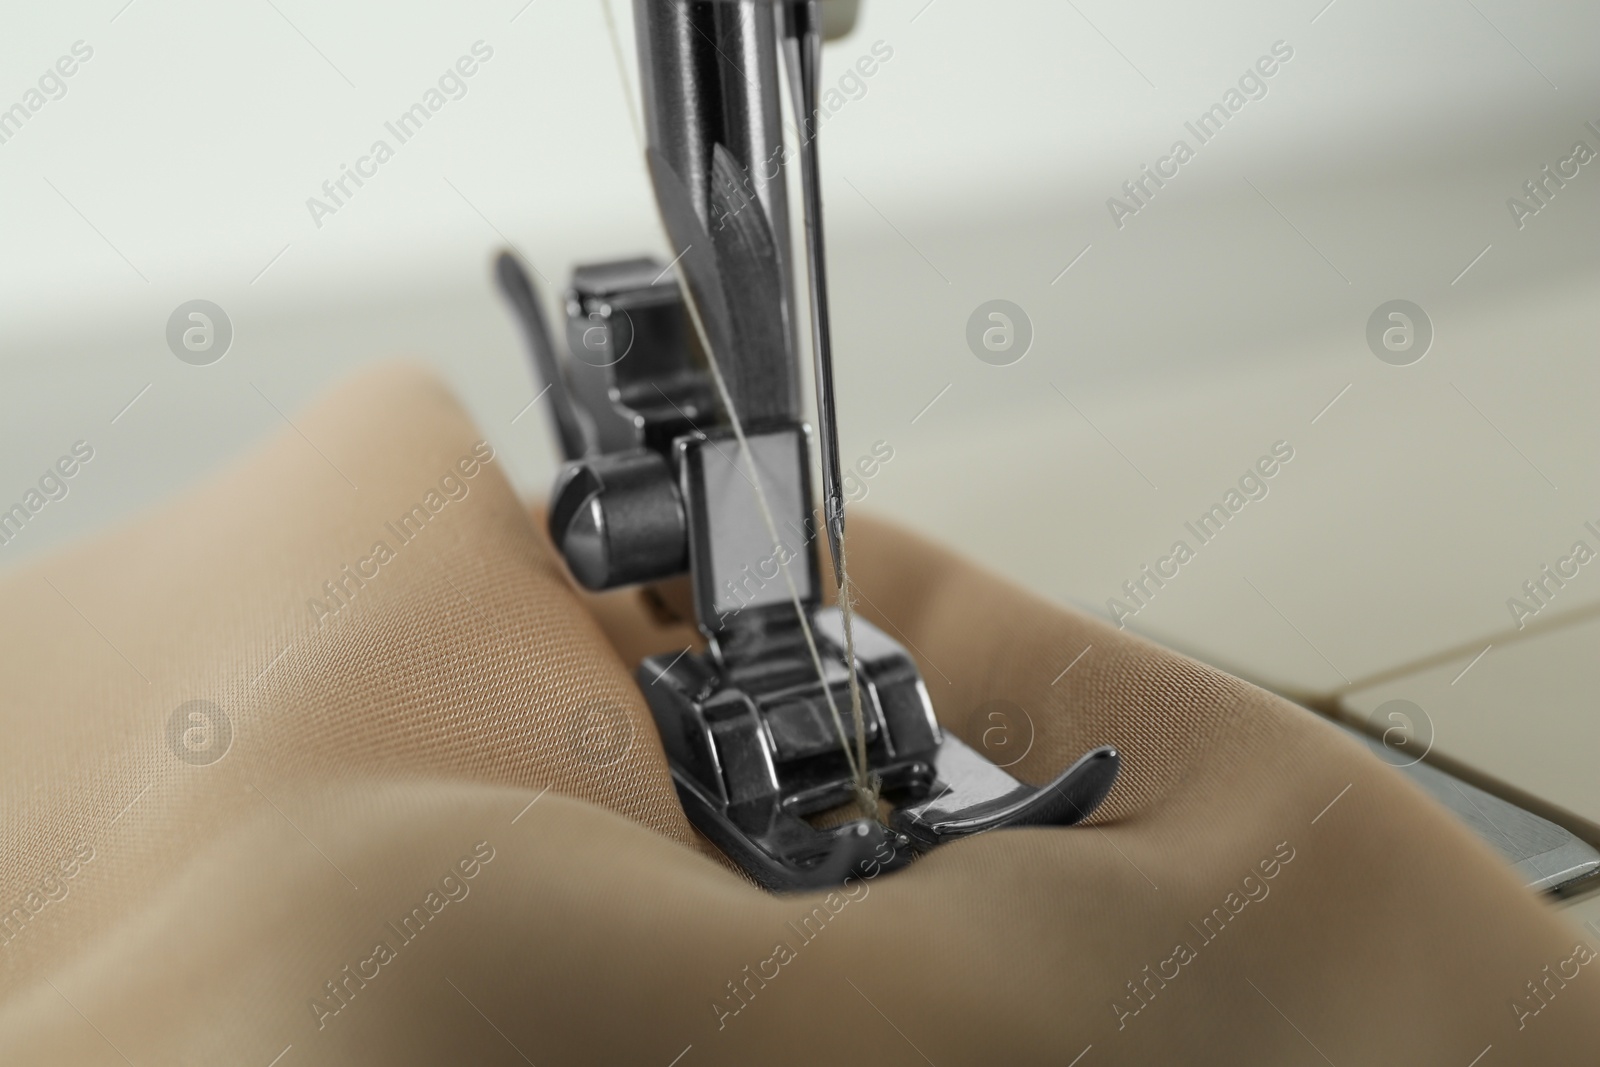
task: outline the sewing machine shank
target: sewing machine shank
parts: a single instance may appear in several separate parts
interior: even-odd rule
[[[853,667],[839,609],[824,607],[816,541],[826,528],[838,582],[844,522],[836,462],[813,101],[798,103],[814,353],[824,440],[825,514],[812,508],[810,429],[801,422],[794,318],[786,182],[789,158],[779,117],[779,36],[797,93],[812,94],[820,52],[820,17],[813,0],[635,0],[647,163],[675,261],[632,259],[579,267],[567,297],[567,354],[553,347],[532,283],[508,253],[499,262],[499,281],[519,317],[550,404],[558,443],[566,459],[548,510],[551,535],[577,581],[595,591],[689,575],[704,650],[646,659],[637,677],[655,718],[680,796],[692,821],[758,882],[775,890],[833,885],[870,862],[889,870],[946,840],[1003,826],[1073,824],[1092,812],[1112,787],[1120,759],[1111,748],[1094,749],[1041,790],[1017,780],[941,729],[916,664],[901,646],[865,619],[855,618]],[[852,679],[859,685],[862,743],[852,720]]]

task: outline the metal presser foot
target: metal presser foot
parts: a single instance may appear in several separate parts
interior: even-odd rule
[[[497,264],[498,281],[521,321],[566,462],[548,508],[550,532],[575,578],[591,591],[688,576],[705,651],[648,658],[637,669],[683,803],[693,823],[758,883],[775,891],[835,885],[870,864],[893,870],[944,841],[1001,827],[1072,825],[1090,815],[1109,793],[1121,763],[1113,747],[1094,748],[1041,789],[1022,783],[940,728],[916,664],[898,643],[858,616],[853,631],[868,775],[880,798],[878,816],[838,820],[862,797],[844,745],[856,743],[844,625],[839,609],[823,607],[817,549],[819,525],[827,532],[838,577],[844,513],[838,471],[815,135],[820,28],[816,3],[763,0],[634,0],[650,173],[676,261],[633,259],[578,267],[567,295],[567,353],[556,352],[530,279],[509,252]],[[812,508],[810,430],[800,421],[799,364],[790,296],[798,273],[790,258],[785,174],[797,159],[802,174],[813,355],[822,435],[823,510]],[[777,83],[780,47],[787,59],[798,151],[784,144]]]

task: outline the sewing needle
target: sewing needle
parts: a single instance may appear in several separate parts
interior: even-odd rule
[[[817,151],[818,87],[821,53],[820,17],[816,0],[786,0],[783,44],[792,105],[801,137],[800,157],[811,318],[811,332],[818,413],[825,522],[837,587],[843,585],[842,544],[844,529],[844,509],[833,376],[830,323],[827,294],[819,165]]]

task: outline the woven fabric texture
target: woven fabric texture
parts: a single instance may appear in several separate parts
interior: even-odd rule
[[[695,636],[632,592],[579,594],[472,423],[438,382],[420,370],[385,366],[333,391],[259,452],[149,516],[0,578],[0,1064],[821,1064],[1471,1064],[1587,1062],[1600,1038],[1600,980],[1580,933],[1522,888],[1488,849],[1384,764],[1320,719],[1246,683],[1040,599],[907,532],[853,517],[850,552],[865,614],[915,654],[944,725],[1030,781],[1044,781],[1090,746],[1110,742],[1125,753],[1124,777],[1090,827],[1001,831],[939,849],[907,869],[830,893],[771,897],[728,868],[685,821],[632,669],[641,654],[685,647]]]

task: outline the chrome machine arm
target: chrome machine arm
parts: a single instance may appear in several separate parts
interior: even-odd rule
[[[1117,775],[1121,757],[1110,747],[1095,748],[1041,789],[1020,782],[940,727],[916,664],[900,645],[863,619],[853,621],[856,660],[849,664],[840,610],[823,606],[811,481],[811,433],[801,420],[800,375],[786,179],[794,157],[800,164],[813,363],[821,428],[822,512],[838,584],[843,526],[816,139],[822,29],[818,0],[634,0],[649,172],[675,260],[617,260],[578,268],[566,299],[568,353],[555,350],[530,279],[509,252],[499,261],[499,282],[522,323],[565,460],[549,509],[549,529],[577,581],[593,591],[688,576],[705,651],[645,659],[638,672],[685,808],[696,826],[761,884],[776,891],[832,885],[871,862],[890,870],[944,841],[1002,826],[1076,824],[1102,803]],[[836,709],[849,707],[852,668],[859,686],[869,770],[889,808],[880,818],[816,819],[858,797]],[[786,143],[779,85],[780,56],[787,69],[797,150]],[[821,659],[821,671],[806,640],[808,624]]]

